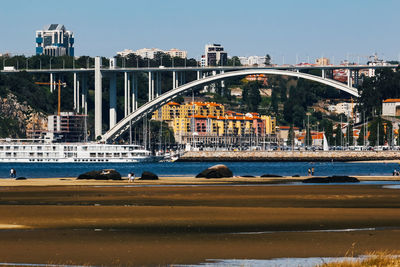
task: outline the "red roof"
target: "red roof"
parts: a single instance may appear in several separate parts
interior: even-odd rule
[[[386,103],[391,103],[400,102],[400,99],[387,99],[382,102]]]
[[[170,102],[166,104],[169,105],[178,105],[178,106],[181,104],[174,102]]]

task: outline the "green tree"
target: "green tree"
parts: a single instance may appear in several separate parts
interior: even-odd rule
[[[271,95],[271,108],[274,113],[274,114],[278,114],[279,111],[278,108],[279,103],[277,91],[274,89],[273,88]]]
[[[311,130],[308,126],[306,129],[306,133],[305,142],[306,146],[311,146],[312,144],[312,139]]]
[[[350,120],[346,128],[346,140],[349,146],[353,146],[354,144],[353,128],[353,124]]]
[[[383,121],[381,117],[376,117],[370,124],[369,128],[370,132],[370,134],[368,139],[371,146],[379,146],[384,144],[385,135]]]
[[[357,144],[360,146],[364,146],[366,143],[365,137],[366,135],[366,129],[364,125],[363,124],[360,130],[359,135],[359,136],[357,140]]]
[[[240,57],[234,56],[233,57],[227,60],[227,65],[230,66],[242,66],[242,65],[239,58]]]
[[[264,64],[268,66],[271,65],[271,57],[268,53],[267,55],[266,53],[265,60]]]
[[[293,125],[291,124],[289,129],[288,136],[287,145],[289,146],[293,146],[294,144],[295,133],[294,132]]]
[[[258,107],[262,99],[259,90],[260,87],[258,82],[249,82],[244,86],[242,94],[243,100],[244,102],[247,106],[249,111],[256,112],[258,112]]]
[[[328,143],[329,147],[330,146],[334,145],[335,141],[334,142],[333,131],[333,125],[332,121],[325,118],[321,120],[320,125],[320,126],[323,130],[327,139]]]
[[[342,146],[343,144],[342,145],[343,139],[343,135],[340,124],[339,123],[336,127],[335,132],[335,145],[338,146]]]

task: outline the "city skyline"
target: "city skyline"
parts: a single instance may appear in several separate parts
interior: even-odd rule
[[[245,5],[237,1],[222,1],[214,2],[206,0],[199,3],[178,0],[142,2],[136,1],[70,1],[70,8],[48,0],[44,0],[42,5],[38,6],[28,1],[4,1],[0,13],[0,21],[4,26],[12,23],[13,27],[1,27],[0,32],[3,37],[0,46],[0,53],[9,52],[16,54],[34,55],[35,51],[35,31],[48,24],[57,23],[63,24],[75,34],[75,47],[77,56],[87,55],[92,56],[100,55],[110,57],[125,49],[156,48],[165,49],[176,48],[188,51],[188,57],[199,59],[204,52],[204,45],[210,43],[221,43],[230,56],[246,56],[271,54],[273,63],[277,64],[303,62],[313,62],[317,58],[324,56],[337,64],[346,59],[355,62],[367,62],[367,56],[377,53],[380,58],[387,60],[399,60],[400,50],[397,46],[400,38],[396,33],[396,11],[400,7],[400,3],[391,0],[379,2],[371,1],[357,1],[348,2],[341,0],[330,3],[312,0],[305,2],[288,0],[277,3],[267,3],[263,1],[250,1]]]

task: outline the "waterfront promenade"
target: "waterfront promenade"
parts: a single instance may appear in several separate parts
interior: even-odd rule
[[[179,161],[259,161],[302,161],[306,162],[337,161],[393,161],[400,160],[400,151],[189,151],[184,153],[184,155],[180,157]]]

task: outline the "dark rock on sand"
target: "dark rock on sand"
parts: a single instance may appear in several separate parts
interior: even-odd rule
[[[204,170],[195,177],[197,178],[224,178],[233,177],[233,173],[232,172],[227,166],[221,164],[219,165],[215,165],[211,167]]]
[[[305,183],[356,183],[360,182],[357,178],[348,176],[331,176],[329,177],[315,177],[306,179],[301,182]]]
[[[281,175],[269,174],[264,174],[259,177],[268,178],[269,177],[270,178],[283,177]]]
[[[18,177],[14,180],[27,180],[27,178],[25,177]]]
[[[241,177],[249,178],[253,178],[256,176],[250,175],[243,175]]]
[[[158,180],[158,176],[155,174],[151,172],[145,171],[144,171],[139,179],[140,180]]]
[[[293,177],[300,177],[300,175],[296,174],[296,175],[291,176]]]
[[[84,179],[103,180],[121,180],[121,176],[120,173],[113,169],[106,169],[102,170],[96,170],[84,173],[84,174],[79,175],[77,179]]]

